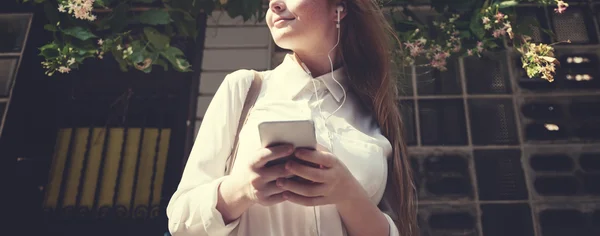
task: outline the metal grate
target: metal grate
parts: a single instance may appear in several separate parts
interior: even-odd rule
[[[545,142],[559,142],[586,143],[600,140],[600,101],[600,97],[594,96],[563,96],[557,97],[539,99],[537,98],[527,98],[520,101],[521,113],[521,123],[523,123],[524,135],[526,142],[532,143]]]
[[[573,99],[569,105],[569,111],[570,119],[573,125],[574,138],[578,139],[584,142],[589,141],[600,140],[600,97],[594,97],[596,98],[577,99]]]
[[[398,90],[400,96],[410,96],[414,95],[413,86],[413,81],[412,77],[413,71],[412,67],[408,66],[409,67],[399,67],[396,72],[397,74],[396,78],[399,92]]]
[[[508,70],[505,56],[502,54],[493,54],[489,53],[480,58],[475,56],[464,58],[465,68],[465,75],[467,86],[467,92],[470,94],[507,94],[511,93],[511,88],[509,80]]]
[[[474,155],[479,197],[480,200],[524,200],[528,199],[528,195],[525,180],[521,163],[521,152],[517,149],[509,149],[505,150],[475,150]]]
[[[465,116],[464,105],[462,99],[433,99],[431,100],[419,100],[419,109],[421,136],[421,141],[423,145],[467,145],[467,138]]]
[[[543,236],[561,236],[566,235],[589,236],[593,236],[600,235],[600,207],[596,204],[574,204],[571,202],[561,202],[561,203],[542,205],[538,206],[538,215],[540,231]]]
[[[401,113],[402,111],[402,117],[404,125],[405,137],[406,144],[412,146],[417,144],[416,131],[415,117],[414,106],[414,102],[411,100],[402,100],[400,103]]]
[[[438,154],[429,154],[414,155],[412,160],[415,167],[415,179],[418,179],[419,185],[418,191],[420,200],[433,200],[437,201],[450,200],[459,200],[474,199],[472,180],[469,168],[471,160],[468,154],[462,153],[442,153]]]
[[[556,40],[560,42],[569,40],[573,43],[577,43],[584,44],[597,42],[592,20],[589,11],[588,11],[581,7],[575,6],[571,6],[568,10],[561,14],[551,14],[551,18]]]
[[[530,236],[535,235],[531,214],[530,206],[527,204],[485,204],[481,206],[482,214],[481,222],[482,221],[483,234],[486,236]]]
[[[531,182],[532,192],[536,199],[559,199],[565,197],[575,197],[581,200],[587,200],[600,199],[600,158],[600,150],[596,151],[595,150],[579,151],[576,149],[567,150],[554,149],[550,150],[534,150],[527,154],[529,179]]]
[[[514,145],[519,143],[518,140],[513,104],[511,99],[469,99],[469,108],[472,137],[472,141],[474,145]]]
[[[554,102],[548,101],[532,101],[534,102],[527,103],[522,106],[521,109],[522,114],[529,119],[536,120],[540,120],[555,121],[564,119],[564,111],[562,105]]]
[[[479,235],[478,230],[478,218],[476,208],[474,205],[458,205],[454,206],[450,205],[441,205],[437,206],[431,206],[421,207],[419,210],[419,217],[421,236],[428,236],[443,235],[448,236],[475,236]]]
[[[541,43],[548,43],[550,40],[548,36],[540,27],[547,28],[547,19],[543,8],[533,7],[516,7],[517,21],[517,25],[524,26],[524,29],[519,29],[519,31],[528,33],[528,35],[532,37],[532,42]]]
[[[419,161],[416,157],[412,156],[410,156],[410,163],[412,171],[412,175],[415,186],[419,194],[418,197],[419,198],[423,197],[422,196],[420,193],[422,191],[420,191],[422,184],[421,177],[422,173],[421,166]]]
[[[419,95],[428,95],[457,94],[461,94],[462,90],[460,82],[460,76],[458,64],[458,59],[452,58],[447,60],[447,71],[439,72],[441,71],[428,67],[416,67],[417,83],[417,89]]]
[[[585,52],[580,53],[574,52],[561,52],[558,58],[561,65],[557,70],[558,83],[557,86],[562,89],[583,89],[600,88],[600,70],[598,70],[598,55]]]

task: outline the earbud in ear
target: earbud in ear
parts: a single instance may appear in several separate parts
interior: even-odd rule
[[[337,15],[337,20],[336,27],[339,28],[340,28],[340,16],[342,11],[344,11],[344,7],[340,4],[341,5],[338,5],[336,9]]]

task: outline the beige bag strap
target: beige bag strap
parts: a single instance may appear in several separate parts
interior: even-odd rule
[[[253,71],[254,75],[254,78],[251,85],[246,97],[240,117],[237,130],[235,137],[232,151],[230,155],[227,160],[225,172],[225,176],[229,174],[235,162],[237,155],[238,148],[239,144],[239,134],[241,130],[245,124],[248,118],[249,111],[251,110],[255,103],[261,90],[262,84],[262,77],[260,73],[256,71]]]

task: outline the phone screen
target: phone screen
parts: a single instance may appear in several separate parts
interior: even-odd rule
[[[313,120],[299,120],[295,121],[270,121],[259,124],[259,131],[262,147],[269,147],[284,144],[292,144],[296,148],[316,149],[317,144]],[[290,156],[274,160],[266,164],[266,166],[271,166],[284,163],[291,158],[299,162],[303,162],[292,155]],[[305,164],[310,165],[313,163],[306,163]]]

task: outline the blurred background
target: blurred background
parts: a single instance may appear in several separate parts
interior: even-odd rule
[[[43,29],[45,22],[42,11],[4,0],[0,12],[0,159],[7,170],[5,195],[14,198],[7,203],[13,235],[162,235],[167,233],[165,207],[176,187],[204,113],[216,90],[227,74],[240,68],[271,69],[278,65],[287,51],[274,46],[265,23],[228,17],[226,13],[215,11],[211,17],[197,20],[201,30],[196,41],[175,42],[190,59],[194,71],[182,72],[157,70],[150,74],[135,71],[123,72],[110,60],[84,64],[71,74],[52,77],[44,75],[38,48],[53,38]],[[488,53],[481,57],[454,58],[449,62],[447,71],[441,72],[421,67],[410,67],[398,79],[402,92],[400,99],[419,196],[419,219],[423,235],[458,236],[600,236],[600,44],[600,1],[570,2],[569,10],[562,14],[551,14],[553,10],[525,5],[515,8],[522,16],[519,20],[535,18],[556,36],[552,39],[537,28],[532,28],[533,41],[548,43],[571,40],[571,44],[554,45],[561,65],[554,82],[528,78],[521,67],[519,55],[507,50]]]

